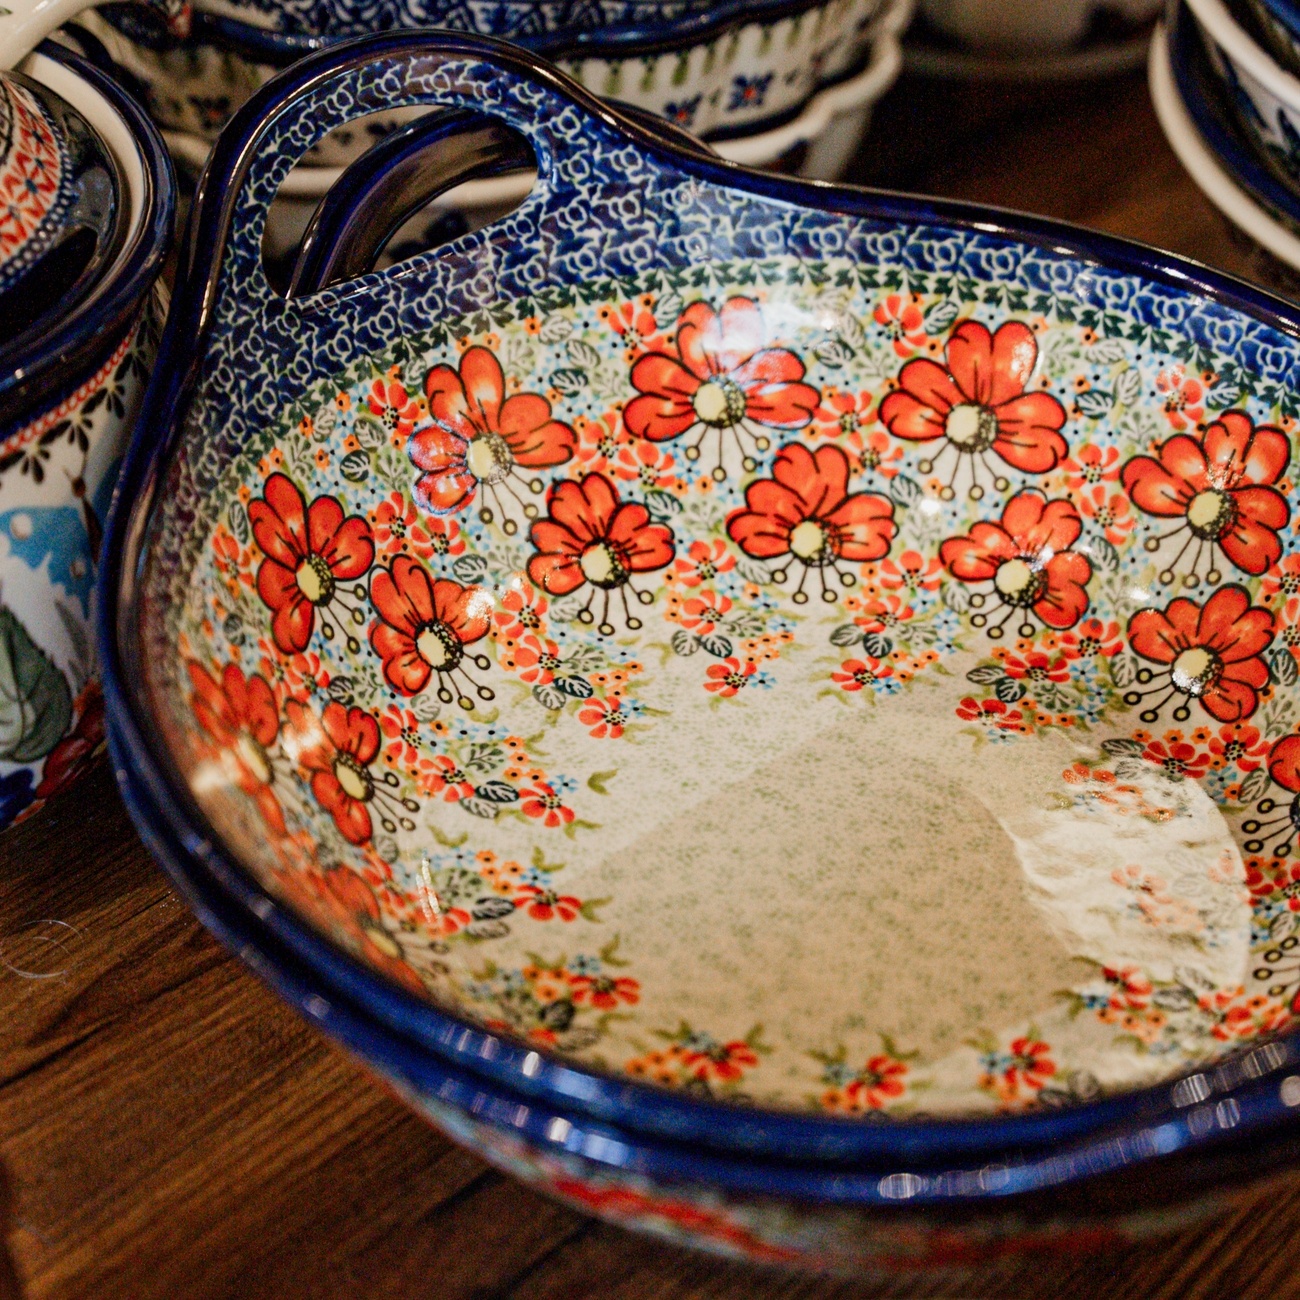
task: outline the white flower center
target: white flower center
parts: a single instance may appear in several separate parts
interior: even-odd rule
[[[825,551],[826,537],[823,527],[812,520],[805,520],[794,528],[791,534],[790,543],[791,552],[800,559],[806,562],[820,556]]]
[[[1214,489],[1208,489],[1197,494],[1189,504],[1186,517],[1193,530],[1202,535],[1213,535],[1222,530],[1232,513],[1232,505],[1226,494]]]
[[[241,732],[235,742],[234,749],[240,761],[257,782],[264,785],[270,783],[272,774],[268,760],[260,744],[245,732]]]
[[[452,658],[446,641],[432,625],[426,625],[415,637],[415,647],[421,658],[435,670],[454,666],[451,662]]]
[[[1030,586],[1034,579],[1034,571],[1025,560],[1017,558],[1005,562],[997,569],[994,579],[995,588],[1003,595],[1010,598],[1020,595]]]
[[[701,420],[710,424],[718,424],[726,422],[728,405],[726,392],[721,384],[710,381],[703,384],[697,391],[693,400],[693,408]]]
[[[336,760],[334,764],[334,774],[344,792],[350,797],[359,801],[365,801],[370,793],[369,787],[362,773],[349,763]]]
[[[968,403],[953,407],[946,418],[945,431],[947,438],[958,447],[965,450],[980,450],[991,445],[996,435],[997,427],[996,418],[989,409],[978,404]]]
[[[1192,647],[1180,653],[1172,665],[1172,680],[1177,689],[1185,693],[1198,696],[1210,685],[1217,674],[1218,660],[1213,652],[1203,647]]]
[[[581,570],[588,581],[598,586],[611,585],[619,569],[618,562],[608,546],[604,543],[597,543],[588,547],[582,554],[579,561]]]

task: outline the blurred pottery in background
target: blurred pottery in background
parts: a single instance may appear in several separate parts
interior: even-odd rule
[[[112,81],[76,56],[54,47],[23,64],[29,83],[55,92],[101,141],[115,182],[93,185],[90,199],[69,199],[66,215],[88,216],[87,202],[120,217],[100,254],[91,248],[92,276],[82,278],[79,294],[0,346],[0,829],[66,785],[103,741],[103,715],[90,622],[101,525],[157,344],[162,306],[153,289],[170,241],[174,201],[172,173],[162,141],[139,107]],[[39,101],[14,95],[9,128],[26,132],[30,144],[42,131],[29,118]],[[50,181],[50,196],[61,196],[63,154],[51,154],[30,176]],[[13,290],[32,317],[34,289],[24,277]],[[27,185],[25,194],[40,194],[40,185]]]

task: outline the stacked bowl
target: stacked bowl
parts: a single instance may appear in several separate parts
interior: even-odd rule
[[[0,830],[70,782],[103,741],[103,712],[91,632],[96,559],[110,495],[156,349],[165,300],[154,286],[169,248],[174,208],[174,181],[163,142],[139,106],[113,81],[77,55],[46,45],[0,78]]]
[[[1169,6],[1166,22],[1152,43],[1149,72],[1153,101],[1169,141],[1185,167],[1243,238],[1261,277],[1291,295],[1296,292],[1300,258],[1300,60],[1288,43],[1288,33],[1300,33],[1296,10],[1284,0],[1259,0],[1235,4],[1222,0],[1187,0]]]
[[[774,0],[703,4],[698,0],[651,5],[642,0],[605,0],[601,3],[407,4],[379,8],[340,0],[324,5],[235,4],[214,0],[197,5],[188,36],[175,36],[160,13],[121,3],[81,14],[81,41],[92,41],[110,57],[149,106],[179,164],[197,175],[220,128],[258,86],[303,55],[350,36],[391,27],[434,26],[504,37],[542,53],[593,92],[638,107],[713,143],[724,156],[754,165],[785,161],[827,179],[842,171],[868,124],[871,106],[895,79],[902,60],[898,37],[910,18],[913,0]],[[412,114],[382,111],[320,141],[287,180],[268,237],[275,249],[286,253],[298,241],[318,201],[375,140],[409,121]],[[517,174],[470,181],[434,209],[478,213],[500,212],[527,192],[532,176]]]
[[[252,95],[217,141],[196,201],[176,300],[106,534],[98,592],[106,706],[117,777],[141,833],[199,914],[254,970],[438,1126],[522,1179],[610,1220],[732,1254],[823,1269],[922,1268],[1020,1251],[1136,1241],[1216,1211],[1237,1188],[1294,1160],[1300,1132],[1300,960],[1293,872],[1300,765],[1292,447],[1300,314],[1280,300],[1177,258],[1031,217],[803,182],[740,167],[598,98],[534,53],[472,34],[393,31],[313,54]],[[386,230],[428,187],[405,164],[442,157],[441,126],[407,137],[321,214],[283,286],[267,276],[264,237],[274,196],[304,153],[371,114],[435,110],[474,139],[483,167],[532,162],[536,182],[513,212],[389,270],[374,270]]]

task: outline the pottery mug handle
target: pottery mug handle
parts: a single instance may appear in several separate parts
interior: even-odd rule
[[[86,9],[105,0],[6,0],[0,8],[0,71],[15,68],[44,38]],[[164,15],[173,34],[184,37],[189,31],[191,8],[189,0],[141,0]]]

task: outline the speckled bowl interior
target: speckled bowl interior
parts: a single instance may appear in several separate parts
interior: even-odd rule
[[[1170,1079],[1286,1030],[1300,979],[1293,849],[1300,816],[1300,589],[1293,442],[1300,357],[1287,309],[1160,256],[1029,221],[766,180],[668,150],[561,80],[494,46],[449,40],[432,56],[371,52],[250,109],[243,170],[201,215],[196,247],[216,247],[206,298],[193,289],[170,327],[167,374],[198,344],[190,387],[154,385],[145,436],[173,435],[131,527],[140,553],[116,599],[144,746],[193,826],[281,909],[420,1004],[537,1056],[690,1096],[863,1119],[978,1116],[1068,1106]],[[298,151],[380,99],[484,106],[529,136],[539,156],[539,188],[510,217],[392,272],[288,303],[267,287],[256,250],[267,202]]]

